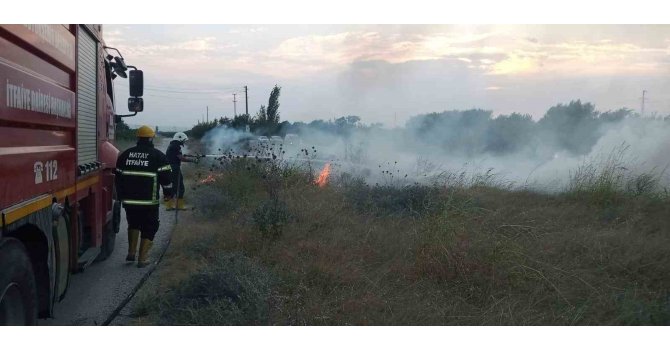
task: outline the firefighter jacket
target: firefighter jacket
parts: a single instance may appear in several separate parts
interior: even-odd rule
[[[169,195],[172,187],[171,178],[171,168],[164,154],[160,151],[154,148],[152,143],[144,140],[140,140],[135,147],[128,149],[119,155],[116,166],[116,177],[115,179],[118,197],[125,207],[130,206],[136,206],[159,205],[159,185],[163,187]]]
[[[170,164],[175,169],[179,168],[181,164],[181,160],[179,158],[180,155],[182,155],[181,146],[182,148],[182,143],[177,140],[172,140],[169,145],[166,151],[166,155],[167,159]]]

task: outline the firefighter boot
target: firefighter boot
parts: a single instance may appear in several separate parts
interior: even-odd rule
[[[190,210],[191,208],[191,207],[186,205],[185,202],[186,201],[182,198],[179,198],[177,204],[177,209],[180,210]]]
[[[171,199],[165,201],[165,204],[166,210],[171,211],[175,209],[175,201],[172,197]]]
[[[138,241],[140,235],[140,231],[135,229],[129,229],[128,232],[128,253],[126,259],[126,261],[130,262],[135,261],[137,251]]]
[[[149,252],[151,247],[152,247],[153,243],[151,240],[143,238],[140,243],[139,256],[137,265],[139,269],[147,266],[151,263],[148,259]]]

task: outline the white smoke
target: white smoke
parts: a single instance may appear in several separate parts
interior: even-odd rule
[[[356,129],[347,136],[335,135],[317,128],[304,127],[299,133],[300,145],[287,152],[287,158],[297,155],[301,149],[307,149],[313,158],[323,161],[332,161],[336,172],[351,172],[364,175],[369,183],[407,183],[432,181],[437,175],[452,174],[471,179],[478,176],[489,175],[499,184],[506,184],[516,188],[524,187],[536,190],[555,192],[564,189],[571,175],[580,165],[590,162],[595,162],[615,152],[621,152],[626,169],[631,175],[649,172],[664,176],[664,171],[670,164],[670,122],[653,119],[628,118],[618,122],[603,124],[599,132],[600,138],[586,155],[573,155],[566,151],[556,149],[549,142],[536,145],[528,145],[517,152],[503,155],[495,155],[483,152],[468,156],[444,149],[439,140],[426,139],[424,135],[411,133],[401,128],[394,129],[382,128]],[[212,151],[232,149],[241,151],[239,141],[255,137],[249,133],[218,127],[205,136],[204,141]],[[670,185],[668,177],[662,177],[662,185]],[[410,146],[417,144],[426,145],[420,149]]]
[[[254,135],[248,132],[238,130],[224,126],[219,126],[207,132],[202,139],[208,153],[213,154],[219,154],[230,151],[237,152],[241,150],[243,140],[256,137]]]

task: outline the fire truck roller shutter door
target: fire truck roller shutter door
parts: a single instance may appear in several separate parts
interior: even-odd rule
[[[94,162],[98,160],[97,139],[97,86],[98,80],[97,71],[97,44],[95,40],[83,26],[78,26],[78,38],[79,42],[77,55],[77,90],[78,94],[77,105],[77,133],[78,165]]]

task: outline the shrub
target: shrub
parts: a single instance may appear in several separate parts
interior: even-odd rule
[[[214,191],[208,191],[207,196],[199,195],[194,196],[193,202],[198,214],[207,218],[222,217],[239,208],[239,201],[235,201],[235,197],[223,190],[218,190]]]
[[[271,273],[244,255],[226,253],[222,253],[194,273],[185,281],[161,297],[153,306],[158,312],[158,324],[165,325],[252,325],[267,324],[269,317],[269,304],[272,288],[277,282],[277,278]]]
[[[284,202],[271,199],[262,202],[256,209],[253,214],[253,219],[259,230],[263,236],[274,238],[277,238],[281,236],[285,225],[289,219],[289,213]]]
[[[416,184],[401,187],[385,186],[363,186],[357,185],[347,188],[345,193],[350,202],[361,212],[371,209],[382,215],[421,215],[437,208],[439,204],[439,190],[434,187],[424,186]]]

